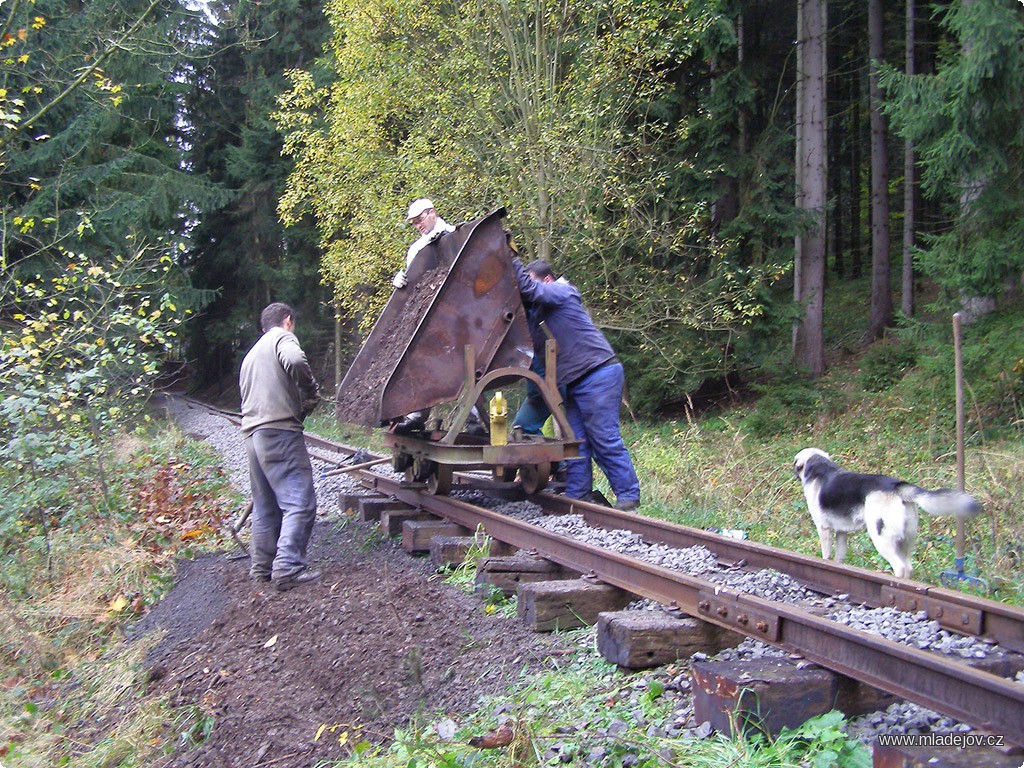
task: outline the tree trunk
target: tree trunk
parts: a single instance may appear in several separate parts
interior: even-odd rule
[[[831,200],[837,201],[843,198],[843,172],[842,163],[838,159],[842,157],[844,132],[843,127],[845,107],[842,94],[845,90],[840,76],[841,68],[840,63],[829,60],[829,92],[832,96],[831,116],[827,125],[830,163],[828,169],[828,189]],[[827,217],[828,235],[828,245],[827,262],[831,261],[833,274],[842,281],[846,272],[844,238],[844,218],[842,212],[834,207],[833,214]],[[831,46],[830,55],[835,56],[837,46]],[[826,284],[828,284],[828,270],[826,270]]]
[[[891,289],[891,261],[888,187],[889,175],[887,152],[887,121],[881,109],[882,98],[878,66],[884,59],[884,48],[882,0],[869,0],[869,49],[871,61],[869,65],[869,101],[871,136],[871,209],[872,257],[871,302],[869,325],[867,336],[871,339],[878,338],[892,322],[893,312]]]
[[[903,233],[903,254],[901,288],[901,310],[906,317],[913,317],[915,308],[913,261],[913,253],[917,220],[916,195],[916,163],[914,142],[907,138],[904,147],[904,210]],[[905,61],[905,72],[908,77],[915,75],[915,0],[906,0]]]
[[[797,109],[796,206],[809,214],[813,222],[796,238],[794,298],[804,306],[805,315],[794,327],[793,346],[795,362],[816,377],[824,372],[823,308],[826,246],[827,159],[826,96],[827,58],[826,54],[827,0],[799,0],[798,8],[797,67]]]
[[[850,78],[850,89],[851,87],[849,132],[851,139],[850,146],[848,207],[850,219],[850,241],[849,245],[850,255],[850,277],[857,279],[863,275],[863,254],[861,220],[861,165],[862,161],[861,146],[861,122],[859,78]]]

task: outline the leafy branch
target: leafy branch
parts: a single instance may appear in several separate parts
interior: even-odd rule
[[[67,98],[93,76],[100,71],[107,60],[116,52],[123,49],[126,42],[132,39],[158,5],[160,0],[152,0],[151,4],[133,24],[116,41],[112,43],[104,50],[75,78],[65,86],[63,90],[49,101],[41,106],[32,116],[13,125],[5,135],[0,138],[0,155],[11,142],[25,130],[58,106]]]

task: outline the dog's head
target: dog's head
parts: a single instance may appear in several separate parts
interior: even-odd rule
[[[819,449],[813,448],[806,448],[797,453],[794,462],[794,475],[803,482],[805,478],[804,472],[809,462],[816,457],[821,459],[830,460],[829,454]]]

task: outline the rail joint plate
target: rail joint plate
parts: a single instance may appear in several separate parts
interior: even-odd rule
[[[776,615],[741,603],[734,595],[725,592],[699,591],[697,598],[698,615],[719,624],[727,624],[743,634],[770,642],[778,641],[780,636],[780,618]]]
[[[906,612],[924,611],[930,619],[936,621],[945,628],[976,636],[981,636],[985,612],[981,609],[953,605],[946,601],[937,599],[924,594],[912,592],[884,585],[881,590],[881,601],[883,606],[893,607]]]

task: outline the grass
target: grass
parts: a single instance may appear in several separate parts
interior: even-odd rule
[[[324,768],[428,768],[520,768],[524,766],[597,764],[608,766],[718,768],[729,764],[751,768],[797,768],[805,765],[838,768],[868,768],[871,759],[866,748],[848,740],[842,730],[844,716],[833,711],[772,739],[755,731],[736,739],[718,735],[704,740],[666,735],[674,718],[675,702],[666,693],[665,684],[653,678],[642,683],[602,659],[592,647],[589,629],[566,633],[566,639],[578,652],[564,660],[549,659],[547,670],[525,675],[505,694],[485,700],[475,712],[457,716],[458,722],[443,714],[426,716],[394,734],[393,742],[377,747],[364,740],[351,743],[352,757],[327,764]],[[505,747],[489,749],[474,746],[483,736],[507,732]]]
[[[941,380],[928,368],[935,360],[925,358],[921,365],[882,391],[864,390],[857,375],[856,359],[813,385],[819,405],[811,411],[760,401],[734,408],[698,422],[636,423],[623,426],[638,472],[645,480],[643,513],[696,527],[741,528],[751,539],[811,555],[819,555],[817,537],[798,483],[791,470],[793,455],[802,448],[816,445],[850,470],[891,474],[929,488],[957,486],[955,412]],[[988,359],[989,371],[979,370],[966,428],[965,487],[983,503],[984,514],[966,523],[965,572],[984,581],[985,587],[969,589],[1012,604],[1024,603],[1024,497],[1024,451],[1015,396],[992,397],[1002,369],[1013,370],[1013,351]],[[922,514],[914,578],[939,585],[944,574],[954,570],[956,522]],[[848,561],[857,566],[882,570],[887,567],[864,534],[852,538]],[[1022,382],[1018,373],[1012,387],[1003,379],[1004,392],[1014,393]],[[999,322],[981,340],[1006,332]],[[977,394],[987,387],[990,400],[982,402]],[[769,420],[780,428],[768,431]]]
[[[201,742],[216,724],[200,705],[178,708],[145,695],[144,644],[123,645],[120,630],[168,590],[174,558],[199,550],[231,546],[217,534],[241,507],[211,451],[161,424],[162,431],[123,437],[111,449],[114,507],[97,503],[84,483],[75,514],[65,512],[43,536],[36,521],[3,521],[0,544],[5,561],[0,584],[0,764],[23,766],[140,766],[153,764],[172,749]],[[956,484],[953,359],[945,322],[906,324],[881,343],[862,350],[854,303],[833,310],[826,338],[842,340],[831,352],[829,373],[815,382],[783,372],[759,371],[750,397],[725,410],[688,420],[625,421],[623,431],[643,481],[643,513],[696,527],[743,528],[751,539],[817,556],[817,539],[790,464],[799,448],[821,446],[850,469],[891,473],[929,488]],[[373,746],[356,727],[344,732],[355,757],[341,765],[418,767],[552,765],[551,747],[577,764],[594,749],[603,749],[607,765],[652,766],[866,766],[863,753],[844,740],[839,716],[833,712],[777,738],[683,740],[649,735],[649,725],[664,720],[672,707],[653,680],[622,673],[597,656],[587,634],[580,633],[573,657],[551,658],[543,673],[524,677],[504,695],[451,722],[438,715],[409,724],[384,747]],[[986,512],[966,527],[966,571],[983,583],[963,587],[1018,606],[1024,603],[1024,334],[1024,309],[1017,307],[965,328],[966,434],[966,488],[982,501]],[[914,578],[936,584],[955,566],[954,527],[947,521],[922,517]],[[338,425],[329,408],[322,408],[306,427],[345,443],[383,451],[380,431]],[[508,722],[514,738],[506,749],[476,750],[466,742]],[[849,562],[866,568],[886,568],[865,535],[852,538]],[[471,590],[475,575],[468,566],[447,574],[451,584]],[[508,614],[515,601],[481,600],[482,609]]]
[[[99,491],[82,482],[80,507],[53,522],[46,532],[22,527],[19,541],[8,532],[0,542],[5,559],[0,599],[0,764],[29,768],[56,766],[121,768],[149,765],[180,743],[195,743],[213,724],[198,707],[172,708],[167,702],[145,695],[144,657],[158,638],[146,638],[131,644],[123,643],[123,627],[160,599],[171,586],[175,558],[227,546],[220,532],[239,502],[228,487],[214,450],[162,425],[159,431],[122,437],[110,448],[111,476],[119,478],[107,507],[85,497]],[[36,546],[45,534],[48,546]]]
[[[790,470],[795,452],[810,445],[824,449],[849,470],[893,475],[929,488],[957,486],[955,383],[951,325],[941,318],[929,324],[909,322],[866,350],[857,342],[863,331],[850,322],[864,313],[841,304],[857,298],[851,294],[839,297],[840,306],[831,313],[827,337],[846,340],[832,349],[827,375],[814,381],[789,372],[761,372],[752,389],[759,395],[698,419],[623,422],[623,433],[642,480],[643,514],[691,526],[744,529],[752,540],[816,556],[821,553],[799,483]],[[965,524],[964,573],[981,581],[943,578],[956,574],[955,521],[921,515],[914,579],[959,588],[1015,605],[1024,605],[1024,397],[1024,306],[1018,304],[964,328],[965,488],[983,503],[984,513]],[[852,536],[847,561],[862,568],[888,569],[865,535]],[[611,492],[600,473],[595,473],[599,489],[607,495]]]

